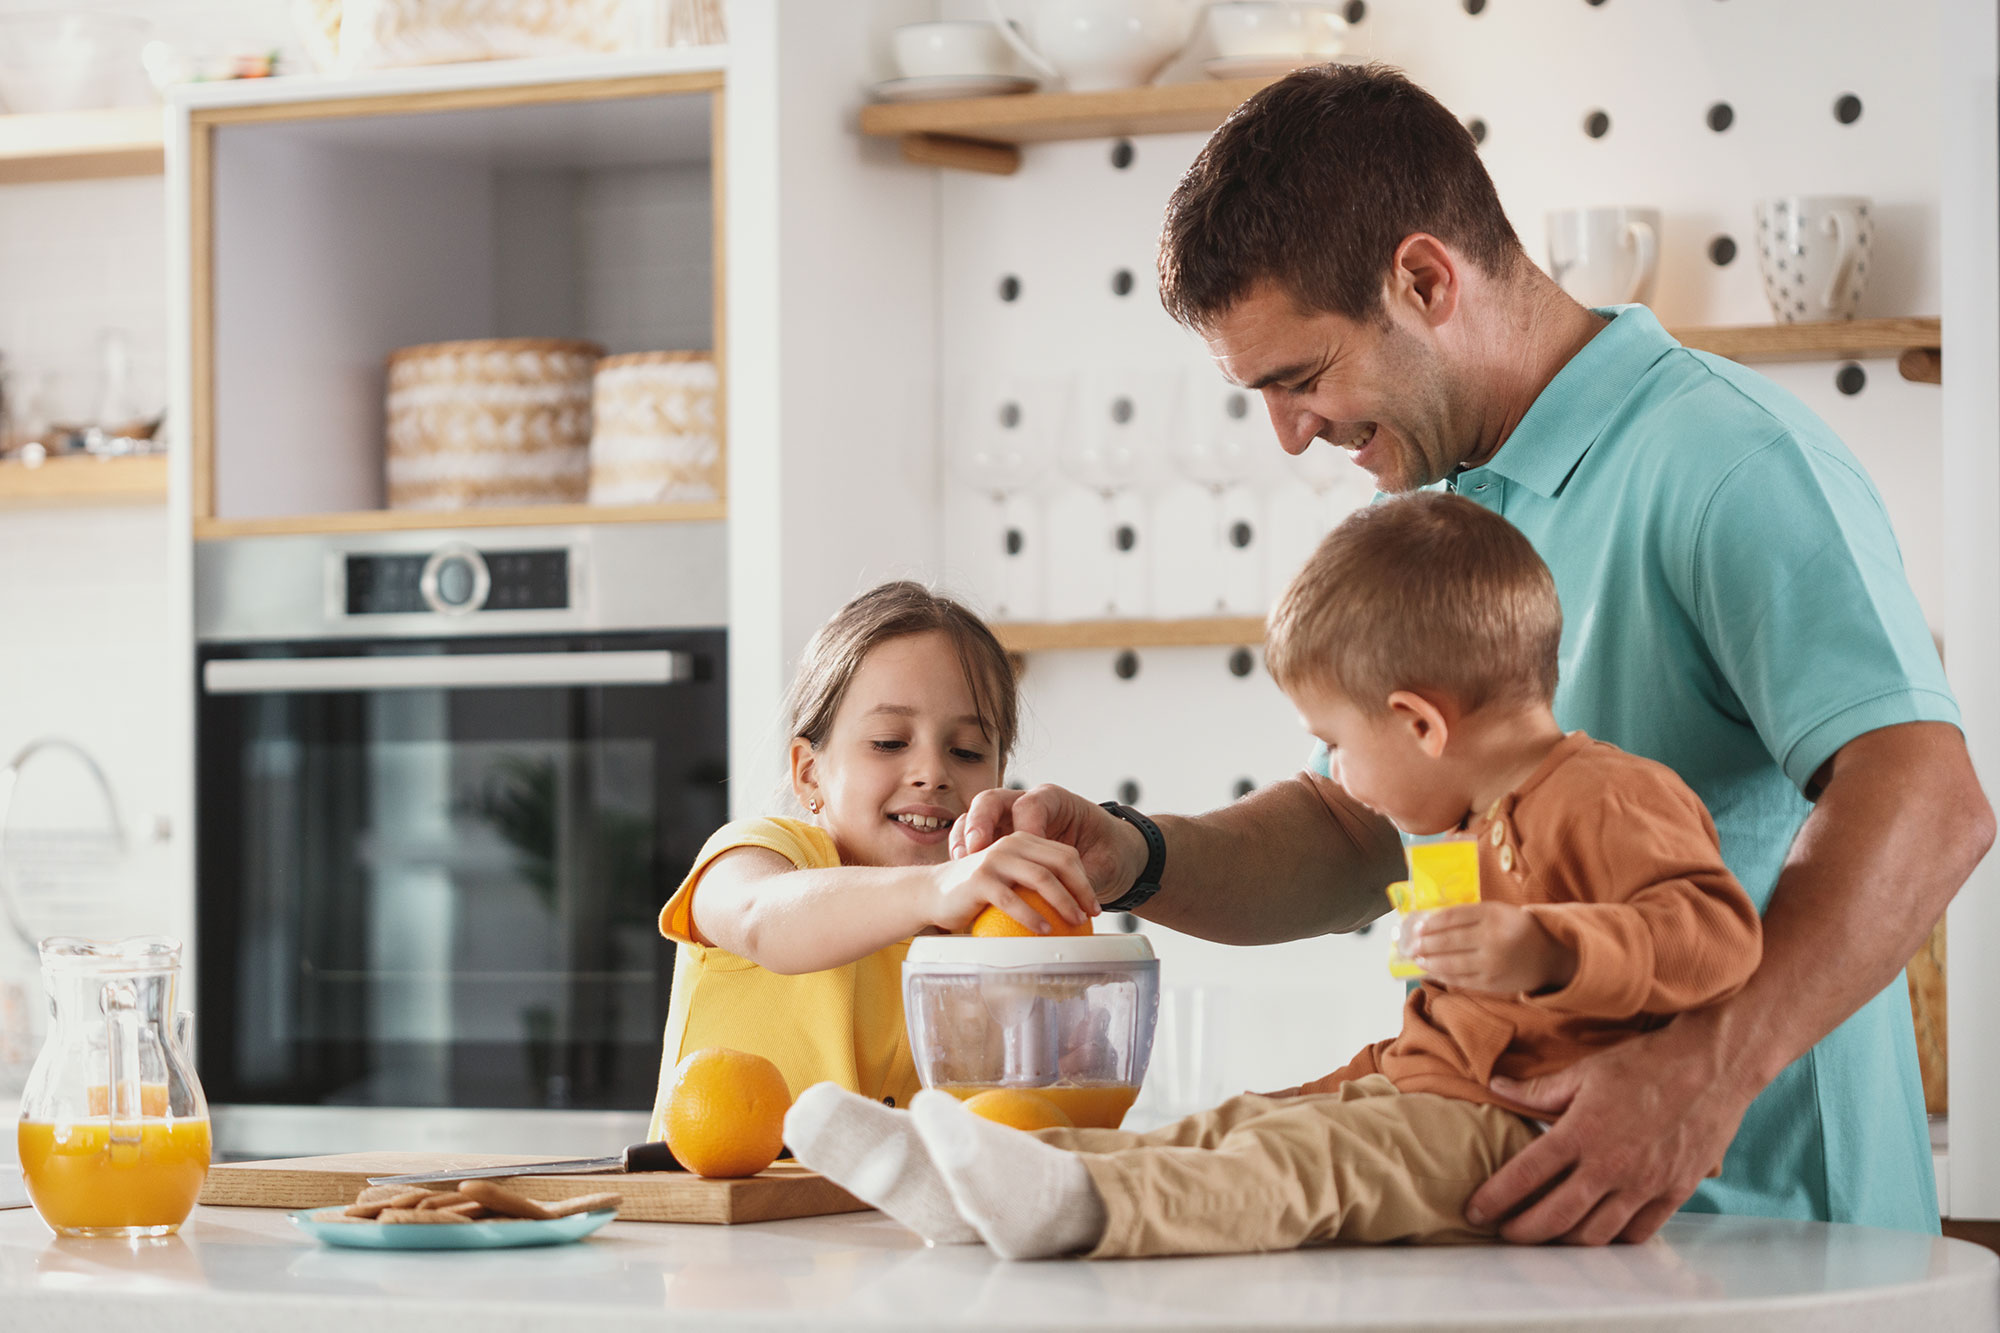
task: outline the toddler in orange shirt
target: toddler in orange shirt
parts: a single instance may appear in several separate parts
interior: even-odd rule
[[[1004,1258],[1137,1256],[1275,1250],[1331,1242],[1451,1242],[1487,1237],[1462,1216],[1468,1196],[1539,1131],[1529,1109],[1494,1092],[1490,1080],[1548,1075],[1586,1054],[1736,992],[1758,965],[1761,945],[1758,913],[1721,858],[1713,823],[1698,799],[1668,768],[1558,727],[1552,712],[1562,618],[1551,576],[1527,540],[1503,518],[1455,495],[1420,493],[1379,503],[1350,517],[1326,538],[1271,612],[1265,660],[1310,731],[1328,746],[1331,779],[1409,834],[1470,836],[1479,846],[1481,902],[1411,915],[1403,948],[1428,974],[1410,993],[1399,1035],[1373,1044],[1329,1077],[1280,1095],[1245,1095],[1147,1134],[1104,1129],[1022,1132],[978,1119],[947,1093],[919,1092],[909,1112],[889,1110],[825,1083],[805,1091],[788,1118],[786,1140],[799,1157],[934,1241],[962,1239],[966,1224]],[[958,1215],[938,1216],[939,1184]]]

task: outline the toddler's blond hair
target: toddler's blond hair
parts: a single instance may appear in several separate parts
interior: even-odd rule
[[[1287,693],[1332,686],[1368,714],[1385,712],[1389,694],[1398,690],[1443,693],[1469,712],[1493,702],[1548,704],[1556,687],[1561,611],[1552,576],[1525,536],[1503,517],[1455,494],[1420,492],[1379,502],[1351,515],[1327,535],[1281,596],[1269,616],[1265,657],[1269,673]]]

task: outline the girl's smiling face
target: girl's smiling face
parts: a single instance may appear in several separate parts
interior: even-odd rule
[[[977,793],[1000,784],[1001,759],[983,724],[956,645],[946,632],[932,631],[886,640],[869,651],[853,675],[822,745],[816,750],[803,737],[792,740],[791,783],[796,795],[834,840],[844,864],[885,866],[939,864],[948,859],[949,828]]]

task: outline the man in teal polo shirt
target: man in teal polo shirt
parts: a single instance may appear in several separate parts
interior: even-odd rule
[[[1214,135],[1169,204],[1160,264],[1168,311],[1203,335],[1227,377],[1262,393],[1283,448],[1343,446],[1391,493],[1443,482],[1514,521],[1551,565],[1565,614],[1556,714],[1561,723],[1672,766],[1709,805],[1729,865],[1765,912],[1765,962],[1736,997],[1508,1092],[1547,1111],[1555,1125],[1471,1197],[1467,1215],[1517,1241],[1645,1239],[1678,1207],[1937,1230],[1936,1201],[1902,968],[1994,838],[1994,817],[1971,769],[1954,705],[1878,495],[1850,453],[1800,402],[1751,372],[1678,345],[1645,309],[1584,310],[1527,260],[1465,130],[1429,94],[1382,68],[1332,67],[1299,72],[1257,94]],[[1403,869],[1394,831],[1326,779],[1323,753],[1312,772],[1195,819],[1108,812],[1058,787],[981,794],[954,839],[970,851],[1011,827],[1063,838],[1077,847],[1105,897],[1148,898],[1143,914],[1173,929],[1244,944],[1354,927],[1382,911],[1381,887]]]

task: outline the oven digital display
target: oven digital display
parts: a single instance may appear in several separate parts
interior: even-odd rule
[[[485,597],[473,610],[560,610],[569,608],[569,551],[565,548],[480,551],[491,583]],[[435,610],[423,596],[422,579],[430,554],[349,554],[344,559],[345,615],[422,614]],[[454,555],[461,568],[441,571],[445,577],[462,572],[463,560]]]

